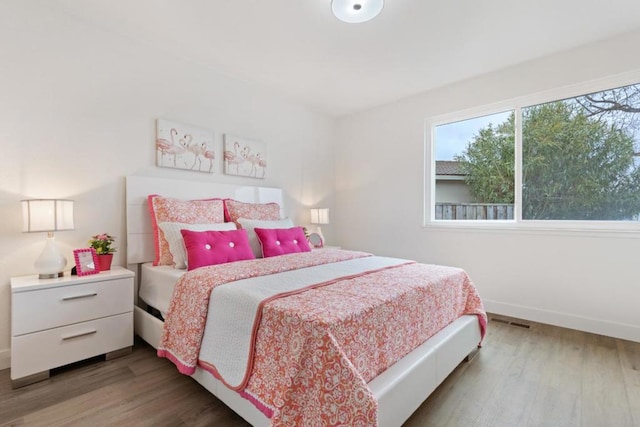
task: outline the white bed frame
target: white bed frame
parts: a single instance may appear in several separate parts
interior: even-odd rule
[[[481,339],[478,319],[475,315],[464,315],[449,325],[370,382],[369,386],[378,402],[378,423],[380,427],[400,426],[456,367],[462,361],[475,352]],[[152,228],[147,206],[147,196],[153,194],[184,199],[192,199],[218,197],[258,203],[277,202],[283,207],[283,190],[275,188],[240,186],[197,181],[186,181],[151,177],[131,176],[126,178],[127,234],[127,264],[139,276],[139,264],[151,261],[154,257]],[[198,368],[192,377],[233,410],[254,426],[270,426],[270,421],[251,403],[223,385],[209,373]],[[163,322],[139,307],[134,308],[135,333],[155,348],[159,345]]]

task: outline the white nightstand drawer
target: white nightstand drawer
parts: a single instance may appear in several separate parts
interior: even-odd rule
[[[127,313],[25,335],[12,337],[12,353],[11,376],[13,380],[77,361],[123,348],[133,346],[133,312]]]
[[[133,311],[133,280],[128,277],[115,280],[101,281],[72,285],[14,293],[12,297],[12,336],[17,336],[107,316],[129,312]]]

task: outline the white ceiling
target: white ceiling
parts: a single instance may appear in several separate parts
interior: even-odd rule
[[[58,8],[92,25],[161,47],[224,74],[282,94],[324,114],[339,117],[394,101],[446,84],[640,28],[640,0],[386,0],[384,9],[375,20],[361,24],[348,24],[338,21],[331,13],[329,0],[120,0],[53,0]]]

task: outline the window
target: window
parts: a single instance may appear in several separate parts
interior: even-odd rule
[[[439,220],[470,220],[513,219],[515,174],[514,115],[514,111],[508,111],[435,126],[434,132],[435,174],[435,218]]]
[[[502,111],[453,120],[447,119],[430,123],[430,146],[433,160],[431,164],[431,219],[436,221],[457,220],[487,221],[504,220],[513,222],[536,221],[591,221],[640,222],[640,83],[543,103],[522,102]]]

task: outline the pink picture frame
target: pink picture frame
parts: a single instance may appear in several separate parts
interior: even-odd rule
[[[97,255],[94,248],[85,248],[81,249],[77,249],[73,251],[74,255],[76,270],[78,276],[83,276],[87,275],[96,274],[100,272]]]

